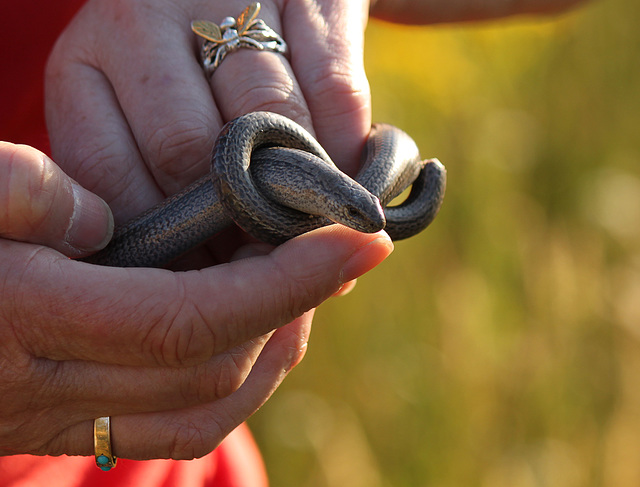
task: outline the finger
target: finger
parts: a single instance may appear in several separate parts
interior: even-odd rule
[[[137,159],[126,165],[148,170],[164,196],[174,193],[206,172],[213,140],[220,127],[219,119],[208,86],[194,54],[192,36],[189,28],[190,16],[184,13],[181,6],[168,2],[163,6],[161,1],[151,10],[145,2],[94,2],[91,9],[84,9],[59,42],[52,56],[49,72],[62,70],[57,88],[68,95],[63,99],[55,94],[48,98],[76,116],[72,119],[86,121],[80,126],[67,123],[68,128],[59,138],[73,134],[73,142],[83,147],[90,144],[87,139],[105,129],[101,119],[106,115],[113,115],[118,128],[99,138],[99,145],[109,156],[108,169],[116,167],[123,152],[116,153],[107,142],[117,142],[124,136],[131,154],[138,152]],[[98,93],[101,104],[95,104],[91,96],[75,97],[72,103],[68,103],[78,88],[83,93],[95,91],[90,79],[76,77],[74,65],[99,71],[110,86],[109,94],[102,84]],[[122,29],[117,25],[120,18],[127,18],[127,29]],[[128,194],[141,190],[133,186],[122,190]],[[109,177],[109,183],[116,188],[118,182],[115,177]],[[91,40],[79,46],[78,39],[86,37]],[[135,174],[126,180],[139,181],[139,174]],[[62,82],[77,79],[70,88]],[[119,31],[119,36],[113,36],[112,31]],[[147,192],[149,188],[143,186],[142,191]]]
[[[21,342],[35,356],[59,360],[80,359],[125,365],[170,366],[194,365],[208,360],[214,355],[269,332],[315,307],[337,291],[340,286],[373,268],[388,256],[392,249],[392,243],[384,232],[377,234],[363,234],[335,225],[317,230],[291,240],[266,256],[255,257],[198,271],[176,273],[155,269],[128,269],[108,268],[59,259],[54,253],[25,251],[24,257],[12,259],[4,269],[6,286],[22,299],[40,303],[33,316],[18,316],[26,322],[17,324]],[[9,303],[18,298],[14,295],[3,296]],[[75,276],[71,281],[60,281],[64,275]]]
[[[187,415],[173,414],[159,414],[154,417],[123,418],[123,435],[132,428],[151,439],[142,447],[131,440],[121,446],[125,454],[130,454],[136,458],[145,458],[161,456],[162,458],[189,459],[200,457],[212,451],[229,433],[253,414],[265,403],[285,378],[292,368],[292,350],[299,362],[304,354],[309,332],[309,322],[295,322],[277,331],[269,342],[243,386],[235,393],[226,398],[206,406],[189,410]],[[137,418],[144,419],[142,423]]]
[[[364,69],[363,56],[364,29],[368,13],[363,6],[364,2],[326,0],[318,3],[319,7],[314,9],[303,2],[288,2],[283,16],[284,28],[291,45],[291,64],[309,107],[318,139],[338,165],[349,174],[354,175],[358,167],[362,146],[371,126],[371,111],[370,92]]]
[[[171,17],[161,9],[150,10],[133,8],[128,13],[136,26],[132,31],[138,33],[134,38],[123,36],[109,52],[105,64],[105,72],[113,84],[123,110],[144,160],[160,186],[167,195],[174,193],[204,174],[208,173],[212,146],[222,124],[207,83],[194,52],[192,34],[189,27],[191,19],[187,12],[176,8],[170,9]],[[135,50],[127,49],[133,41],[137,46]],[[139,52],[146,53],[141,59]],[[123,65],[132,67],[122,70]]]
[[[218,354],[205,363],[194,367],[171,368],[161,367],[132,367],[109,365],[85,361],[55,361],[40,359],[34,360],[32,374],[21,374],[28,379],[29,385],[19,383],[16,387],[30,387],[33,391],[30,399],[32,404],[37,404],[40,408],[54,410],[61,404],[73,404],[73,408],[67,409],[65,413],[71,422],[99,416],[106,410],[112,415],[155,412],[179,409],[216,401],[233,393],[242,385],[271,334],[267,334],[248,341],[228,351]]]
[[[75,62],[73,49],[64,49],[65,43],[61,42],[52,54],[47,71],[47,94],[46,113],[53,155],[67,173],[108,202],[113,211],[116,222],[122,223],[165,198],[144,163],[112,85],[100,70],[81,61]]]
[[[121,457],[141,460],[155,458],[191,459],[200,457],[212,451],[226,436],[264,404],[289,372],[304,356],[310,331],[311,317],[307,315],[276,331],[267,343],[246,380],[239,390],[227,397],[206,405],[173,411],[149,414],[138,414],[112,417],[112,444],[115,454]],[[92,421],[77,422],[69,420],[62,422],[70,425],[45,446],[46,454],[72,454],[89,455],[93,453],[92,436]],[[102,416],[114,416],[107,407],[98,413]]]
[[[112,416],[112,443],[114,451],[120,457],[138,459],[161,458],[193,458],[210,452],[227,435],[261,406],[279,385],[289,371],[302,359],[308,338],[312,316],[306,315],[279,330],[270,338],[241,388],[233,394],[223,399],[195,407],[155,413],[117,415],[116,411],[124,409],[110,402],[84,410],[71,402],[68,408],[47,409],[46,424],[30,421],[27,427],[21,429],[21,434],[14,446],[6,434],[4,447],[17,452],[27,451],[49,454],[89,455],[93,453],[93,418],[103,416]],[[200,439],[190,438],[190,434],[202,435]],[[118,386],[112,387],[115,394]],[[127,404],[134,404],[129,398]]]
[[[285,56],[267,50],[261,51],[245,48],[241,48],[228,54],[211,76],[211,87],[215,100],[224,120],[230,120],[240,115],[254,111],[270,111],[284,115],[299,123],[313,133],[313,126],[308,106],[290,65]],[[263,2],[258,17],[277,33],[283,32],[277,7],[271,2]],[[238,16],[245,5],[240,2],[225,4],[226,11],[222,12],[218,9],[213,9],[208,15],[216,24],[225,16]]]
[[[122,224],[165,198],[165,192],[157,183],[152,172],[145,163],[112,86],[103,73],[91,66],[80,63],[66,63],[63,59],[50,63],[49,73],[47,114],[53,153],[60,159],[66,170],[93,192],[103,197],[110,205],[117,223]],[[195,268],[213,263],[203,249],[196,249],[172,264],[174,268]],[[66,51],[62,51],[56,57],[71,55]]]
[[[26,242],[41,244],[55,249],[70,257],[81,257],[104,247],[110,239],[113,231],[113,219],[109,208],[103,200],[83,188],[73,181],[50,159],[43,153],[30,147],[0,141],[0,209],[0,237]]]

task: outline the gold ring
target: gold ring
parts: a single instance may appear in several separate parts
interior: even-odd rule
[[[117,457],[112,453],[111,442],[110,417],[101,417],[94,420],[94,446],[96,466],[104,471],[108,471],[115,467],[117,462]]]

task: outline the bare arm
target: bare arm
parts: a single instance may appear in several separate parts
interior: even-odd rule
[[[370,12],[373,17],[393,22],[411,24],[423,24],[466,21],[489,19],[521,14],[549,14],[559,12],[584,2],[584,0],[372,0]]]

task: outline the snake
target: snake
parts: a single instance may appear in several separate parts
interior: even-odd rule
[[[276,245],[312,230],[336,222],[362,232],[372,233],[384,229],[394,241],[409,238],[425,229],[437,215],[443,201],[446,185],[446,168],[436,159],[422,160],[414,140],[399,128],[386,124],[374,124],[363,148],[360,169],[354,179],[340,171],[323,148],[309,132],[287,117],[269,112],[250,112],[226,123],[220,132],[212,150],[210,172],[181,191],[116,229],[110,242],[103,250],[81,260],[94,264],[123,267],[162,267],[234,223],[257,240]],[[410,187],[409,195],[400,205],[389,206],[390,202]]]

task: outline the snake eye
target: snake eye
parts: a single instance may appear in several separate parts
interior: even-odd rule
[[[370,233],[378,231],[384,228],[386,222],[382,210],[378,207],[368,208],[365,206],[364,208],[354,205],[346,205],[343,213],[345,222],[340,222],[360,232]]]
[[[363,215],[361,211],[355,207],[351,206],[347,206],[347,214],[349,218],[356,219],[362,219]]]

